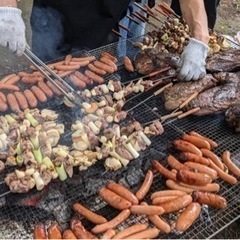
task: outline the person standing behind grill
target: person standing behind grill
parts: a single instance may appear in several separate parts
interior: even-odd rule
[[[208,44],[209,40],[209,34],[208,27],[213,29],[216,19],[216,10],[220,0],[172,0],[172,4],[171,6],[176,13],[183,16],[186,22],[189,26],[192,36],[190,39],[189,43],[184,50],[181,56],[179,64],[179,71],[178,78],[183,81],[197,80],[204,77],[206,75],[206,71],[205,67],[207,55],[209,50]]]
[[[23,53],[26,46],[26,42],[31,46],[31,37],[30,16],[33,3],[33,0],[22,1],[10,0],[1,0],[0,3],[0,57],[0,75],[7,74],[12,71],[19,71],[28,66],[29,66],[29,62],[23,57],[19,58]]]

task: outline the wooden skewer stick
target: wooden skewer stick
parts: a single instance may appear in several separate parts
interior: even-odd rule
[[[201,108],[199,107],[195,107],[197,108],[194,108],[178,116],[177,115],[177,119],[181,119],[194,113],[199,111]]]

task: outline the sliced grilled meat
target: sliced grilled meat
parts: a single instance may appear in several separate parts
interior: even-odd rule
[[[225,118],[228,124],[232,127],[234,127],[235,131],[239,133],[240,133],[240,104],[232,106],[226,111],[225,116]]]

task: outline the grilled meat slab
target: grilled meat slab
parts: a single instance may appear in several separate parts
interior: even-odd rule
[[[150,73],[158,69],[160,69],[167,66],[172,66],[170,67],[176,68],[177,65],[176,65],[179,59],[175,56],[173,55],[160,52],[154,49],[145,49],[147,50],[140,51],[137,55],[134,62],[135,66],[135,67],[139,73],[145,75]]]
[[[199,93],[216,85],[217,80],[211,75],[205,75],[207,76],[203,78],[198,81],[180,82],[174,85],[170,88],[167,88],[164,92],[163,98],[165,103],[165,108],[170,111],[175,109],[185,100],[192,94],[195,92]]]
[[[240,104],[232,106],[226,111],[225,116],[225,118],[228,124],[232,127],[234,127],[235,131],[239,133],[240,133]]]
[[[207,90],[202,93],[198,95],[198,97],[191,101],[189,104],[188,108],[191,109],[196,107],[200,107],[202,109],[194,114],[199,115],[204,115],[221,113],[225,112],[228,108],[240,102],[240,83],[229,83],[224,85],[215,87]]]
[[[240,70],[240,50],[236,49],[231,49],[224,51],[220,51],[220,52],[213,55],[211,57],[207,59],[206,63],[206,67],[207,71],[212,72],[234,72]]]

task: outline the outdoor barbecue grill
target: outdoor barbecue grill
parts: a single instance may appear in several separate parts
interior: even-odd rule
[[[118,211],[109,206],[98,197],[97,191],[106,184],[108,180],[114,180],[136,191],[142,183],[146,171],[150,166],[150,161],[154,159],[160,159],[162,164],[167,166],[166,158],[172,150],[170,146],[173,140],[181,137],[181,134],[194,130],[215,140],[220,145],[214,152],[219,155],[226,149],[232,153],[232,158],[239,167],[240,163],[240,140],[239,135],[235,134],[226,124],[222,115],[200,117],[192,116],[179,120],[168,120],[164,122],[164,128],[165,132],[160,136],[151,138],[152,144],[146,151],[142,152],[139,158],[130,162],[128,166],[115,172],[105,170],[103,166],[103,162],[99,161],[87,170],[82,172],[76,172],[72,179],[68,179],[64,182],[56,181],[50,183],[49,187],[39,192],[33,190],[26,194],[16,194],[10,193],[0,198],[0,238],[32,238],[33,227],[35,223],[40,222],[47,224],[52,220],[57,220],[62,227],[67,227],[70,217],[74,215],[71,207],[73,203],[80,202],[90,209],[97,212],[110,219],[117,215]],[[232,186],[219,180],[217,181],[221,186],[220,194],[227,199],[228,205],[226,209],[220,210],[204,207],[200,217],[189,230],[182,234],[175,233],[165,234],[161,234],[158,238],[208,238],[212,237],[224,228],[240,217],[240,206],[239,201],[240,183]],[[140,105],[130,112],[129,117],[121,124],[125,124],[134,118],[143,124],[153,120],[158,119],[162,116],[167,114],[160,96],[156,96]],[[38,108],[49,108],[54,110],[60,114],[60,121],[64,123],[66,128],[63,139],[60,143],[70,145],[71,137],[70,125],[82,116],[74,109],[67,108],[64,104],[57,99],[50,101],[46,104]],[[123,68],[121,58],[119,63],[119,71],[113,75],[106,76],[105,80],[116,79],[121,79],[122,83],[140,77],[137,73],[130,74]],[[95,50],[76,53],[76,56],[85,55],[93,55],[98,57],[100,53],[105,51],[117,56],[117,42]],[[153,179],[155,180],[145,200],[148,201],[152,192],[165,188],[165,180],[158,175]],[[145,217],[131,216],[126,222],[119,226],[119,229],[123,229],[133,223],[143,223],[147,221]],[[155,89],[142,94],[127,103],[127,108],[130,108],[145,99],[153,93]],[[133,39],[126,42],[128,56],[133,60],[138,50],[132,43]],[[9,191],[5,184],[0,184],[0,195]],[[83,225],[89,230],[94,226],[89,222],[83,219]],[[10,169],[6,169],[0,176],[0,182],[4,180],[4,176]],[[169,221],[173,220],[177,215],[171,214]]]

